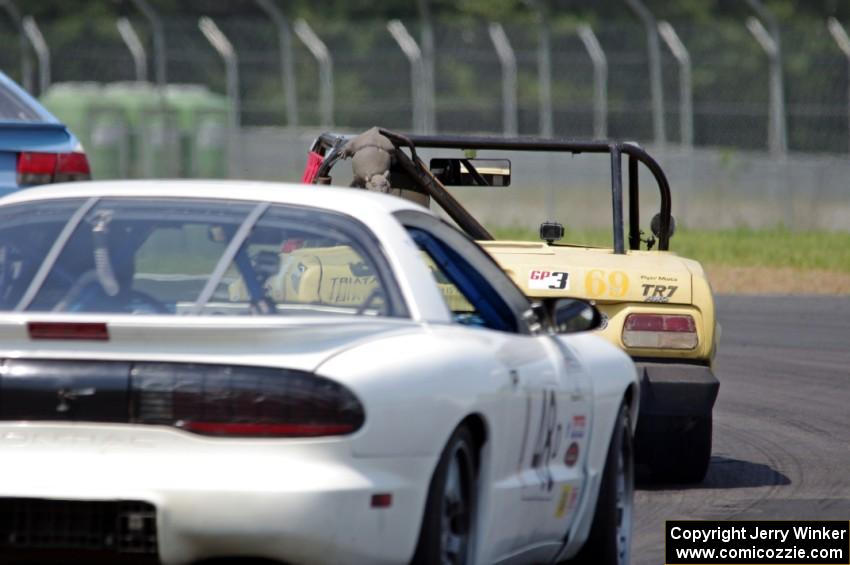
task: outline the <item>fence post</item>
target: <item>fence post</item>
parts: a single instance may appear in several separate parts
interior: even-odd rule
[[[32,46],[36,53],[39,64],[39,94],[43,95],[51,83],[51,65],[49,48],[33,17],[29,16],[25,16],[22,21],[23,28]]]
[[[410,63],[411,75],[412,128],[415,132],[424,133],[427,128],[426,111],[424,105],[424,97],[421,91],[425,76],[422,53],[414,39],[400,20],[394,19],[387,23],[388,30]]]
[[[271,0],[256,0],[258,4],[272,20],[277,29],[281,63],[281,76],[285,105],[287,125],[291,127],[298,127],[297,95],[296,82],[290,32],[288,23],[282,10]]]
[[[241,123],[241,110],[239,86],[238,61],[237,55],[231,43],[210,17],[202,16],[198,21],[199,28],[207,40],[220,56],[225,64],[227,95],[231,103],[230,126],[235,133],[239,130]]]
[[[490,23],[489,28],[490,37],[500,62],[502,76],[503,135],[507,137],[514,137],[518,135],[517,104],[517,91],[518,87],[517,74],[517,65],[514,51],[504,30],[500,23]]]
[[[552,72],[551,57],[551,36],[548,18],[547,0],[531,0],[531,4],[536,13],[539,34],[537,55],[539,102],[539,132],[542,137],[552,138],[554,131],[551,86],[551,76]]]
[[[423,77],[424,81],[420,88],[425,109],[425,133],[434,133],[436,129],[436,120],[435,77],[434,73],[435,57],[434,37],[430,7],[430,0],[416,0],[422,26],[420,37],[424,73]]]
[[[19,47],[21,54],[21,84],[25,90],[32,92],[32,61],[27,39],[22,24],[22,19],[19,11],[14,3],[10,0],[0,0],[0,5],[5,9],[13,23],[18,33]]]
[[[594,138],[603,139],[607,138],[607,87],[608,75],[607,58],[596,36],[589,25],[583,24],[578,27],[578,34],[593,64],[594,76]]]
[[[139,38],[128,19],[122,17],[117,20],[116,25],[122,39],[133,57],[135,69],[136,80],[140,82],[147,80],[147,58],[145,50]]]
[[[834,17],[828,18],[828,28],[833,38],[847,60],[848,68],[848,91],[847,95],[848,113],[848,136],[850,136],[850,38],[842,24]],[[847,147],[850,152],[850,140]]]
[[[766,29],[759,18],[749,17],[746,23],[747,27],[766,54],[769,62],[769,78],[770,111],[768,143],[770,152],[776,156],[784,156],[787,150],[787,136],[783,81],[782,76],[782,61],[779,28],[775,18],[763,5],[759,0],[746,0],[759,17],[767,22],[770,32]]]
[[[666,132],[664,111],[663,90],[660,47],[658,39],[658,31],[655,18],[641,0],[625,0],[627,4],[635,13],[643,23],[646,31],[650,78],[654,138],[656,146],[663,147],[666,143]]]
[[[331,127],[333,123],[334,104],[333,81],[333,68],[331,56],[326,46],[316,34],[305,20],[300,19],[295,22],[294,29],[296,35],[308,49],[316,60],[319,67],[319,77],[320,83],[319,88],[320,118],[322,127]]]
[[[210,17],[203,16],[198,19],[198,27],[208,41],[221,57],[225,65],[227,95],[231,105],[229,124],[229,149],[232,156],[230,171],[231,175],[234,169],[241,173],[242,169],[242,142],[236,137],[240,134],[241,120],[240,110],[241,110],[239,87],[238,60],[236,52],[231,43]],[[231,165],[235,161],[236,167]]]
[[[669,22],[663,21],[658,24],[659,33],[677,61],[679,66],[680,142],[683,147],[689,149],[693,144],[693,113],[692,90],[692,68],[689,53],[672,26]]]
[[[164,99],[164,90],[167,82],[166,69],[166,48],[164,27],[161,20],[155,11],[146,0],[132,0],[133,3],[149,22],[151,26],[154,44],[155,68],[155,74],[156,82],[159,88],[161,99]]]

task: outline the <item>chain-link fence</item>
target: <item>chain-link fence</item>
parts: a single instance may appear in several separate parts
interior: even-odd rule
[[[762,149],[767,148],[769,105],[768,57],[744,21],[722,20],[672,23],[691,60],[694,142],[698,146]],[[412,128],[414,94],[410,79],[412,67],[382,21],[356,21],[341,23],[314,22],[313,29],[331,55],[333,80],[332,125],[357,129],[378,123],[393,128]],[[794,152],[848,152],[848,63],[824,21],[810,20],[780,27],[782,68],[788,147]],[[486,21],[467,20],[434,22],[434,120],[437,131],[503,132],[502,69]],[[593,26],[607,62],[607,130],[610,137],[654,141],[647,34],[637,19],[633,24],[614,22]],[[245,125],[288,126],[277,29],[269,19],[219,18],[217,23],[237,55],[241,123]],[[87,21],[80,29],[70,29],[64,20],[38,22],[50,51],[51,82],[133,80],[136,76],[132,56],[122,41],[114,20]],[[563,23],[546,27],[550,34],[552,121],[554,135],[568,137],[593,136],[593,63],[578,35],[578,24]],[[217,92],[226,92],[225,64],[198,28],[197,18],[163,18],[168,82],[205,84]],[[503,22],[516,62],[518,131],[525,135],[539,134],[548,116],[541,116],[540,44],[543,26]],[[297,82],[298,124],[320,125],[318,64],[308,48],[292,33],[291,48],[294,72],[289,79]],[[680,67],[665,44],[661,43],[663,110],[666,138],[673,144],[680,142]],[[14,30],[6,26],[1,33],[0,68],[20,81],[20,45]],[[138,19],[131,21],[146,45],[153,46],[146,21]],[[405,22],[413,38],[420,40],[422,31],[416,21]],[[147,49],[148,76],[153,78],[154,50]]]
[[[847,229],[847,177],[848,129],[848,61],[826,21],[806,20],[780,26],[777,41],[780,47],[782,114],[789,154],[767,156],[771,123],[770,57],[747,22],[727,18],[670,22],[691,64],[686,70],[665,41],[660,42],[663,146],[655,127],[647,30],[638,20],[601,22],[589,28],[601,49],[594,59],[580,33],[581,24],[559,17],[543,26],[524,21],[501,22],[515,66],[515,83],[497,49],[489,22],[467,18],[433,21],[433,57],[425,43],[427,29],[415,20],[403,21],[415,47],[404,51],[384,21],[309,22],[330,57],[331,80],[320,72],[321,62],[295,31],[300,23],[288,21],[289,50],[281,49],[279,29],[269,18],[217,18],[215,22],[235,53],[237,76],[228,76],[224,59],[199,28],[198,18],[164,16],[167,83],[203,85],[213,93],[228,94],[228,81],[236,83],[241,134],[227,136],[226,122],[219,120],[203,134],[227,137],[231,176],[296,180],[307,144],[303,132],[322,127],[355,131],[376,125],[407,131],[415,129],[415,112],[428,111],[436,132],[504,134],[509,113],[513,112],[519,135],[539,135],[548,128],[558,137],[593,137],[602,118],[607,137],[635,140],[653,146],[686,199],[676,200],[693,225],[761,225],[773,223]],[[133,81],[140,72],[113,19],[94,19],[72,25],[62,20],[37,22],[50,52],[50,79],[53,83]],[[128,164],[111,170],[110,176],[199,175],[198,156],[180,154],[202,145],[191,140],[178,142],[163,133],[173,121],[160,108],[141,110],[140,125],[126,124],[134,132],[121,156]],[[0,23],[0,69],[22,82],[20,41],[14,28]],[[150,25],[139,16],[130,19],[145,48],[148,68],[140,71],[153,82],[156,55]],[[560,168],[519,159],[543,175],[536,184],[544,192],[559,184]],[[133,162],[132,146],[144,146],[172,139],[161,151],[147,152],[143,166]],[[293,129],[285,95],[287,82],[295,82],[298,129]],[[694,151],[682,146],[683,120],[692,123]],[[410,80],[433,64],[433,101],[426,82]],[[322,113],[322,89],[332,86],[330,119]],[[38,61],[33,58],[31,88],[39,91]],[[684,81],[692,94],[690,109],[683,103]],[[156,160],[176,159],[183,163],[157,167]],[[221,151],[206,156],[209,161],[221,160]],[[286,73],[285,57],[291,57],[292,73]],[[84,128],[105,117],[86,118]],[[607,182],[605,167],[594,173]],[[549,59],[551,79],[547,80],[545,60]],[[506,94],[513,87],[514,107]],[[606,64],[600,76],[599,57]],[[511,224],[519,218],[499,218]],[[91,144],[92,135],[80,135]]]

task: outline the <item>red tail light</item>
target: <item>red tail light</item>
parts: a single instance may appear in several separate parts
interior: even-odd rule
[[[42,322],[28,322],[28,331],[29,335],[32,340],[84,340],[105,341],[109,340],[109,336],[107,327],[105,323],[64,323]]]
[[[51,153],[38,153],[28,152],[18,154],[17,167],[17,179],[18,185],[22,186],[44,184],[53,182],[53,178],[56,170],[57,158],[57,154]]]
[[[623,342],[627,347],[642,348],[677,349],[694,349],[698,343],[698,335],[693,317],[688,315],[635,314],[631,314],[626,318],[622,336]]]
[[[392,506],[393,497],[391,493],[380,493],[378,494],[373,494],[371,498],[371,508],[388,508]]]
[[[350,424],[304,424],[244,423],[208,422],[191,421],[179,422],[177,426],[189,431],[205,435],[228,436],[241,436],[245,437],[256,436],[302,437],[312,437],[349,434],[354,430]]]
[[[352,392],[337,382],[302,371],[244,366],[156,363],[144,363],[133,366],[131,377],[134,412],[132,422],[175,426],[197,434],[228,437],[313,437],[350,434],[361,427],[365,417],[362,405]]]
[[[17,166],[17,182],[19,186],[26,186],[71,181],[87,180],[91,178],[89,163],[85,154],[81,152],[61,153],[27,152],[18,153]]]
[[[91,177],[90,167],[85,153],[77,152],[58,154],[57,170],[55,175],[54,182],[64,182],[84,180],[89,180]]]

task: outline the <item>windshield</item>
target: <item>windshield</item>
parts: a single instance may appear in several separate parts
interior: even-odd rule
[[[372,236],[362,225],[347,216],[317,209],[262,203],[192,199],[91,199],[41,201],[0,207],[0,310],[95,313],[248,315],[300,313],[331,314],[401,315],[393,280]]]

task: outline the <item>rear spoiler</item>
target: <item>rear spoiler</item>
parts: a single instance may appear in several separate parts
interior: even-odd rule
[[[460,227],[475,239],[494,239],[451,195],[442,184],[431,175],[427,168],[423,171],[410,171],[409,166],[417,164],[416,148],[442,148],[451,149],[559,152],[572,154],[591,153],[610,153],[614,249],[614,253],[625,254],[623,204],[622,155],[628,155],[629,225],[629,248],[640,249],[640,224],[638,163],[644,164],[656,180],[660,196],[660,220],[658,249],[664,251],[669,249],[671,218],[671,194],[668,180],[659,164],[643,149],[634,142],[607,141],[555,140],[546,139],[443,135],[405,135],[382,129],[381,133],[392,141],[399,149],[404,146],[410,149],[412,158],[406,158],[400,150],[400,163],[414,178],[436,200]],[[317,138],[311,148],[311,152],[323,155],[325,159],[315,175],[319,179],[327,177],[331,169],[341,156],[341,149],[352,136],[325,132]],[[432,182],[425,178],[426,171]]]
[[[38,122],[0,121],[0,151],[45,151],[50,152],[63,150],[67,151],[66,147],[72,138],[65,126],[58,123]]]

